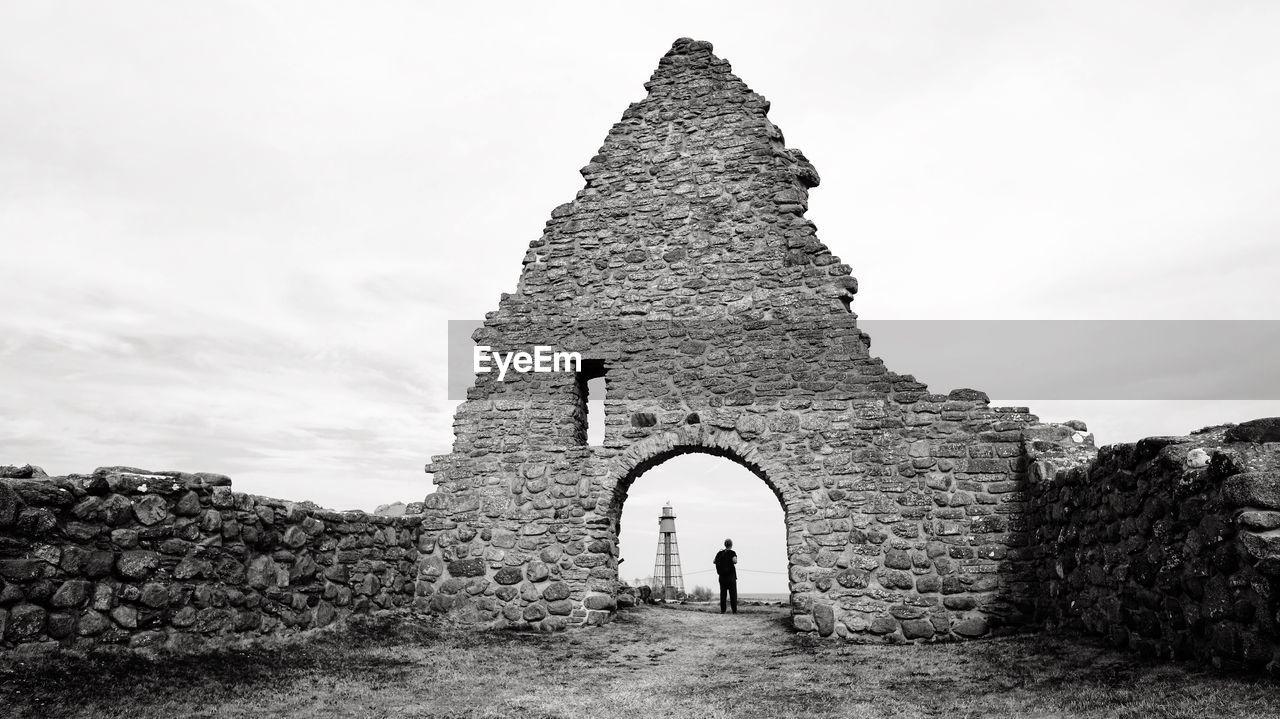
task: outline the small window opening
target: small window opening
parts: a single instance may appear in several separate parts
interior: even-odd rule
[[[607,390],[604,361],[600,360],[583,359],[577,378],[580,426],[576,433],[581,443],[587,446],[603,446],[605,434],[605,402]]]

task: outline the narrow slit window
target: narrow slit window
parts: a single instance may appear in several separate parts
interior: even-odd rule
[[[605,434],[605,402],[607,390],[603,360],[584,359],[577,380],[580,408],[579,415],[581,423],[578,434],[580,441],[587,446],[603,446]]]

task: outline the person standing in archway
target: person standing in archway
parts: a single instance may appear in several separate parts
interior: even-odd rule
[[[722,614],[726,612],[726,596],[733,613],[737,613],[736,565],[737,561],[737,554],[732,548],[733,543],[731,539],[725,539],[724,544],[725,548],[717,553],[714,560],[714,564],[718,575],[720,591],[720,610]]]

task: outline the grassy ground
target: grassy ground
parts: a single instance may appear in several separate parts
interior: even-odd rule
[[[811,640],[787,630],[785,609],[752,607],[737,616],[687,607],[633,609],[605,628],[548,635],[513,633],[465,633],[393,620],[365,621],[343,630],[256,648],[156,660],[127,657],[41,660],[0,665],[0,716],[150,717],[499,717],[592,719],[610,717],[1135,717],[1275,717],[1280,714],[1280,684],[1266,679],[1239,679],[1184,665],[1155,664],[1087,642],[1029,636],[951,645],[875,646]]]

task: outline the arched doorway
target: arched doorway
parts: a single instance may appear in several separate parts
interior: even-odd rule
[[[718,599],[718,579],[711,560],[727,538],[732,538],[738,555],[738,588],[741,601],[788,602],[790,594],[786,502],[761,467],[745,460],[731,449],[694,445],[671,447],[637,464],[617,484],[610,510],[618,541],[620,581],[631,586],[645,584],[656,588],[664,584],[662,567],[655,568],[659,551],[659,516],[667,505],[673,508],[683,593],[692,600]]]

